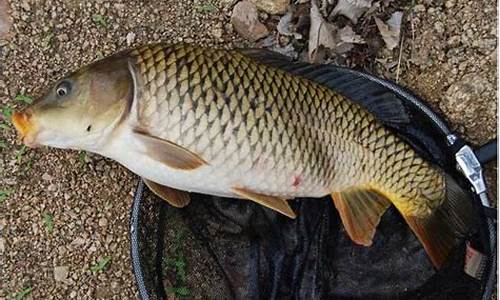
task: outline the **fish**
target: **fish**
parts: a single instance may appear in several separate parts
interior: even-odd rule
[[[397,209],[421,243],[436,268],[442,268],[458,240],[466,235],[472,223],[470,198],[451,176],[422,157],[411,145],[392,130],[390,126],[411,122],[401,102],[393,99],[388,106],[384,93],[361,102],[340,93],[341,85],[327,84],[332,75],[319,65],[303,63],[293,64],[278,54],[262,49],[217,49],[182,43],[174,44],[158,43],[122,51],[81,68],[59,80],[29,107],[13,114],[13,122],[21,140],[29,147],[47,146],[58,148],[90,151],[115,160],[142,178],[154,193],[176,207],[189,205],[191,192],[249,200],[292,218],[297,217],[287,200],[298,198],[322,198],[330,195],[348,236],[358,245],[370,246],[382,215],[392,205]]]

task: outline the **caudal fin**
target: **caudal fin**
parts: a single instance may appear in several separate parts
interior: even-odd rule
[[[371,245],[374,234],[381,217],[391,203],[394,203],[410,227],[422,244],[435,267],[439,269],[445,264],[450,253],[457,243],[457,239],[467,233],[474,221],[473,207],[470,198],[466,192],[461,189],[451,177],[445,175],[446,183],[445,201],[433,213],[425,217],[408,216],[402,207],[398,207],[398,201],[393,201],[374,190],[360,187],[348,189],[339,193],[333,193],[332,197],[348,235],[355,243],[366,246]]]
[[[457,239],[464,236],[472,226],[474,221],[474,214],[471,200],[467,193],[449,176],[446,176],[446,190],[445,199],[441,206],[430,215],[424,218],[420,218],[413,216],[407,216],[402,212],[403,216],[412,230],[423,245],[432,262],[437,269],[441,268],[446,262],[450,253],[457,244]]]

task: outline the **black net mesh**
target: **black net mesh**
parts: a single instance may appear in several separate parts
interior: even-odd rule
[[[189,299],[477,299],[482,293],[482,283],[463,272],[465,240],[458,246],[446,266],[438,272],[434,269],[421,245],[397,212],[390,208],[381,219],[371,248],[356,245],[347,237],[331,199],[299,199],[289,202],[299,217],[293,220],[251,202],[196,194],[191,194],[192,202],[184,209],[176,209],[156,197],[141,183],[138,189],[132,213],[132,253],[135,273],[142,299],[166,299],[169,295]],[[454,167],[454,158],[442,134],[420,110],[411,105],[407,107],[412,119],[411,125],[395,129],[398,134],[407,140],[424,156],[443,168],[466,187]],[[477,232],[466,238],[476,248],[482,251]]]
[[[379,226],[372,247],[364,247],[353,244],[346,235],[330,199],[305,199],[292,201],[292,207],[301,217],[296,220],[291,220],[252,203],[202,195],[193,194],[192,203],[184,209],[174,209],[146,189],[141,200],[141,228],[138,233],[140,265],[144,286],[149,299],[165,299],[169,293],[182,297],[198,299],[413,299],[473,299],[480,294],[480,282],[463,273],[464,246],[457,248],[448,266],[438,272],[434,270],[419,242],[410,231],[397,212],[392,209],[385,214]]]

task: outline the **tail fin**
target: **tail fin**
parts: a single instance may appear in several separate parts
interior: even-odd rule
[[[445,199],[441,206],[429,216],[422,218],[411,216],[405,216],[402,211],[403,216],[412,230],[421,242],[435,267],[439,269],[444,265],[451,251],[456,246],[457,238],[463,237],[474,223],[474,214],[471,200],[467,193],[449,176],[445,174],[446,182],[446,187]]]

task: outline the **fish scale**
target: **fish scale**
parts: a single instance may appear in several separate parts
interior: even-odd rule
[[[400,193],[414,194],[415,186],[410,186],[400,179],[413,175],[417,170],[409,168],[394,168],[402,159],[410,166],[423,165],[428,177],[434,179],[436,188],[442,188],[442,181],[436,179],[436,172],[421,162],[412,149],[395,137],[362,108],[332,91],[312,82],[260,64],[235,51],[204,49],[188,45],[179,44],[173,46],[159,45],[145,46],[131,52],[139,74],[140,90],[144,91],[139,101],[140,122],[157,136],[169,140],[195,152],[206,160],[226,170],[223,174],[229,177],[258,169],[276,176],[263,185],[264,180],[255,183],[255,190],[291,196],[306,194],[312,190],[331,191],[368,181],[403,189]],[[295,190],[290,190],[294,175],[303,179],[303,187]],[[422,210],[416,204],[416,215]]]

